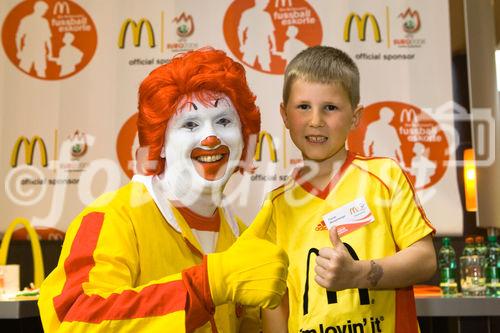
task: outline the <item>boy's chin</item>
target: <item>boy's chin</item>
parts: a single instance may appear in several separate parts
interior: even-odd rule
[[[313,153],[303,154],[303,157],[304,161],[320,163],[325,161],[334,159],[339,158],[343,158],[345,150],[340,149],[342,150],[336,152],[330,153]]]

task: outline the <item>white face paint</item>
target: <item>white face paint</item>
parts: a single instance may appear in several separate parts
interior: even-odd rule
[[[162,151],[162,157],[166,157],[166,165],[164,174],[159,177],[166,178],[169,187],[174,186],[169,190],[174,190],[177,196],[182,193],[193,192],[198,193],[217,190],[221,191],[238,165],[242,154],[243,142],[240,119],[230,99],[226,95],[222,95],[213,100],[206,106],[194,96],[190,102],[183,105],[169,121],[165,135],[165,145]]]

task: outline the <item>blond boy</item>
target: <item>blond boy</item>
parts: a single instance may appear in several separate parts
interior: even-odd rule
[[[264,311],[264,332],[354,333],[391,332],[404,333],[419,332],[412,289],[411,285],[425,280],[432,276],[436,268],[435,252],[432,242],[433,229],[418,203],[412,185],[396,162],[387,158],[365,158],[346,150],[346,140],[350,130],[356,126],[362,110],[359,91],[359,72],[356,65],[348,55],[336,48],[317,46],[302,51],[288,64],[285,75],[281,115],[293,141],[302,153],[304,164],[287,183],[271,192],[249,231],[269,239],[284,248],[290,259],[289,275],[287,280],[288,294],[278,309]],[[366,225],[340,238],[335,226],[328,231],[323,222],[323,216],[338,209],[350,211],[340,218],[347,223],[354,211],[363,210]]]

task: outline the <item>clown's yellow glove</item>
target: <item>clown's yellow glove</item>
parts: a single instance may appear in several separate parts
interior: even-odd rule
[[[229,302],[239,303],[249,306],[258,306],[266,308],[273,308],[279,305],[282,297],[286,290],[286,283],[288,263],[288,258],[285,252],[277,246],[265,240],[254,238],[248,239],[239,239],[226,251],[207,255],[207,267],[208,277],[213,303],[217,305]]]

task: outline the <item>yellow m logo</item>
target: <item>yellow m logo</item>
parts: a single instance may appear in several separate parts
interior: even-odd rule
[[[19,152],[23,143],[25,146],[25,163],[29,165],[33,165],[33,157],[35,149],[36,144],[38,143],[39,149],[41,156],[41,163],[43,167],[46,167],[48,163],[47,160],[47,152],[45,144],[42,138],[38,136],[34,136],[31,141],[24,136],[20,136],[17,140],[13,148],[11,155],[11,159],[10,163],[12,167],[16,167],[18,163],[19,156]]]
[[[262,147],[264,140],[265,138],[268,144],[270,156],[271,161],[276,162],[277,162],[277,154],[275,146],[271,135],[265,131],[261,131],[259,134],[255,152],[254,159],[256,161],[261,161],[262,157]]]
[[[70,14],[70,10],[69,5],[67,1],[57,1],[54,6],[53,9],[53,15],[62,14],[60,15],[64,14],[68,15]]]
[[[353,21],[356,21],[356,25],[358,32],[358,39],[361,41],[365,41],[366,37],[366,29],[369,21],[371,23],[374,35],[374,38],[377,43],[381,43],[381,38],[380,29],[377,21],[374,15],[370,13],[365,13],[362,18],[356,13],[352,12],[348,17],[345,22],[344,29],[344,39],[346,42],[350,42],[351,29]]]
[[[125,20],[122,24],[118,40],[118,48],[125,48],[125,40],[127,31],[129,26],[131,26],[132,30],[133,39],[133,43],[136,47],[140,46],[141,40],[142,30],[145,25],[148,32],[148,41],[151,48],[155,47],[155,40],[153,28],[149,20],[141,18],[138,23],[134,20],[130,19]]]

